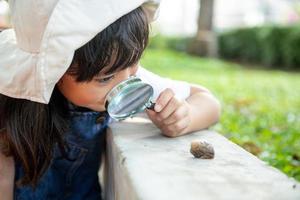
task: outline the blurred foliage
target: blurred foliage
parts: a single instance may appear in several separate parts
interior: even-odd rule
[[[247,63],[258,64],[260,68],[289,69],[300,69],[300,27],[295,26],[291,27],[266,26],[264,27],[242,28],[218,34],[218,38],[219,54],[221,58]],[[149,48],[154,49],[170,49],[182,52],[188,52],[189,44],[193,41],[193,37],[166,37],[161,35],[157,35],[151,39],[149,44]]]
[[[235,60],[245,62],[252,63],[261,64],[266,67],[278,68],[285,69],[300,69],[300,27],[287,27],[269,26],[264,27],[242,28],[219,34],[218,40],[219,50],[219,55],[223,58]]]
[[[158,74],[180,80],[184,80],[202,85],[210,89],[222,103],[222,116],[219,123],[211,128],[219,132],[234,142],[238,144],[268,163],[300,181],[300,74],[273,70],[268,71],[245,68],[240,65],[213,59],[193,57],[181,52],[177,52],[164,49],[150,49],[146,51],[142,61],[142,65],[152,71]],[[249,59],[255,56],[251,53],[247,53]]]
[[[150,38],[150,42],[149,43],[148,48],[153,49],[170,49],[183,52],[187,52],[189,44],[194,39],[191,37],[168,37],[161,35],[157,35],[152,38]]]

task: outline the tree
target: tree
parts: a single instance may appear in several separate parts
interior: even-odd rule
[[[213,31],[213,15],[214,0],[199,0],[200,6],[198,18],[197,22],[198,26],[197,32],[194,38],[189,46],[188,51],[189,53],[194,54],[201,56],[216,56],[216,40],[215,35]]]

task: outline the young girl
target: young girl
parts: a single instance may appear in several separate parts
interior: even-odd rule
[[[10,6],[12,13],[13,29],[3,31],[0,35],[0,170],[0,189],[1,199],[86,199],[84,200],[101,199],[101,188],[98,182],[98,174],[104,142],[103,137],[110,118],[105,110],[106,96],[113,87],[131,76],[136,75],[154,87],[156,103],[154,111],[146,110],[149,117],[165,136],[174,137],[186,134],[196,130],[207,128],[218,120],[220,109],[219,103],[208,90],[202,87],[159,77],[139,66],[141,56],[148,43],[149,25],[157,6],[157,2],[144,0],[102,0],[78,1],[49,0],[45,1],[27,0],[11,1]]]

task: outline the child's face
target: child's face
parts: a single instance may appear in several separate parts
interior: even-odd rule
[[[105,75],[101,73],[97,76],[94,77],[92,81],[80,83],[76,82],[74,77],[70,75],[66,74],[62,77],[57,85],[60,91],[69,101],[78,106],[85,107],[91,109],[95,111],[105,111],[105,100],[106,96],[111,89],[119,83],[126,79],[130,76],[135,75],[139,65],[135,65],[125,69],[109,75]]]

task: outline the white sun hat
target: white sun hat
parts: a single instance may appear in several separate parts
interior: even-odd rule
[[[0,93],[15,98],[19,98],[47,104],[49,101],[55,85],[66,71],[71,63],[75,50],[84,45],[100,32],[119,18],[140,6],[142,6],[151,19],[155,18],[160,0],[91,0],[87,1],[79,0],[9,0],[13,28],[4,30],[0,34]]]

